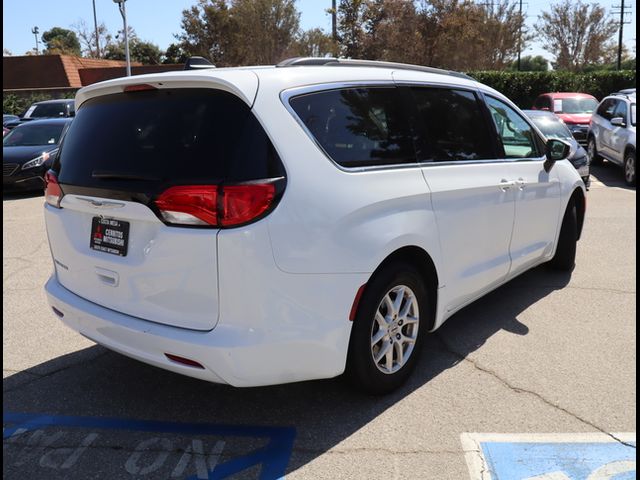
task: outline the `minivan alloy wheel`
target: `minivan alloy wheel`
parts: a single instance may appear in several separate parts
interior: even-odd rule
[[[416,296],[410,288],[404,285],[397,285],[387,292],[382,299],[375,313],[375,320],[372,324],[371,333],[371,353],[375,364],[380,371],[386,374],[393,374],[404,366],[413,352],[419,329],[419,308]]]

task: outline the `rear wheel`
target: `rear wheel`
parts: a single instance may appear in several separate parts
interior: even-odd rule
[[[351,335],[347,368],[347,374],[358,387],[370,393],[379,394],[387,393],[401,386],[406,380],[415,366],[425,335],[430,323],[432,310],[428,291],[418,271],[407,263],[395,263],[376,274],[369,282],[360,302]]]
[[[630,151],[625,154],[624,167],[625,179],[626,185],[632,186],[636,186],[636,159],[635,152]]]
[[[574,268],[575,264],[577,241],[577,209],[573,198],[567,207],[563,220],[558,241],[556,252],[549,264],[553,269],[564,271],[570,271]]]
[[[588,157],[591,165],[598,165],[602,164],[603,157],[599,155],[597,149],[595,139],[593,136],[589,138],[587,149]]]

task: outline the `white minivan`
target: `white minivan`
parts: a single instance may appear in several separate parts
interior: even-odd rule
[[[506,97],[462,74],[417,66],[378,62],[313,58],[289,60],[271,67],[202,68],[116,79],[84,87],[76,96],[77,114],[47,175],[45,218],[55,271],[45,286],[52,310],[66,325],[105,347],[158,367],[205,380],[243,387],[334,377],[346,372],[357,385],[371,392],[384,393],[400,386],[414,367],[426,335],[466,305],[532,267],[545,263],[564,270],[572,269],[585,214],[585,187],[574,167],[566,159],[570,146],[559,140],[545,141],[534,125]]]

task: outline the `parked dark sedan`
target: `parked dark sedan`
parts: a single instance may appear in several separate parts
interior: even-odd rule
[[[536,110],[522,110],[533,122],[543,134],[547,138],[554,138],[563,140],[571,144],[571,152],[568,159],[573,165],[579,173],[587,188],[590,186],[590,166],[586,150],[580,145],[563,120],[553,113],[548,111]]]
[[[35,190],[44,188],[44,175],[50,167],[60,141],[72,120],[71,118],[62,118],[58,119],[35,120],[18,126],[5,135],[3,139],[3,190]]]
[[[10,114],[4,114],[3,112],[3,126],[4,126],[9,122],[15,122],[20,120],[20,118],[18,116]]]
[[[32,120],[48,118],[63,118],[75,116],[75,99],[55,99],[53,100],[47,100],[33,103],[26,111],[22,117],[17,117],[13,120],[3,120],[3,126],[11,130],[17,126]]]

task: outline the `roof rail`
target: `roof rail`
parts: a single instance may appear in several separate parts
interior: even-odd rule
[[[205,58],[200,56],[193,56],[188,59],[185,64],[184,70],[192,70],[201,69],[216,68],[215,65]]]
[[[446,75],[473,80],[473,78],[463,73],[424,66],[410,64],[381,61],[336,58],[334,57],[295,57],[284,60],[276,65],[276,67],[313,66],[340,66],[390,68],[394,69],[418,71],[422,72]]]
[[[635,90],[633,91],[620,91],[609,94],[612,96],[619,96],[628,98],[634,96],[636,96]]]

